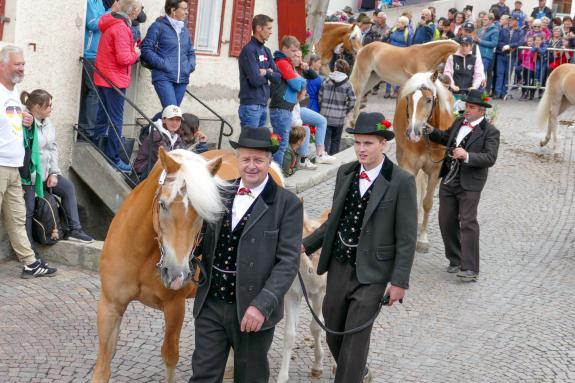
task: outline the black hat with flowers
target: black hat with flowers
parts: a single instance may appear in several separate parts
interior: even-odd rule
[[[486,108],[490,108],[493,106],[486,101],[491,101],[486,92],[482,93],[479,90],[473,89],[468,92],[467,96],[461,98],[462,101],[468,103],[478,105]]]
[[[369,113],[365,112],[361,112],[358,117],[355,124],[355,128],[347,128],[345,132],[352,134],[357,134],[376,135],[384,137],[387,141],[394,139],[394,133],[391,129],[391,122],[385,119],[385,117],[382,113],[376,112]]]
[[[245,148],[258,149],[272,152],[273,154],[279,147],[279,142],[281,141],[281,137],[276,134],[271,134],[269,129],[264,127],[260,128],[256,128],[248,126],[244,126],[241,130],[238,142],[230,140],[230,146],[235,149],[242,147]]]

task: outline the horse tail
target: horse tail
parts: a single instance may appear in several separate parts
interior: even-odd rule
[[[536,114],[536,119],[539,130],[544,130],[548,125],[550,110],[551,96],[552,88],[551,90],[549,78],[547,84],[548,85],[544,92],[543,96],[539,102]]]

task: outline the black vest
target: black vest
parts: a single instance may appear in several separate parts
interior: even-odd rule
[[[443,177],[444,182],[452,186],[460,185],[461,162],[464,160],[456,160],[452,158],[451,159],[448,164],[448,171],[447,175]],[[473,132],[473,128],[462,140],[458,146],[456,142],[457,135],[452,142],[449,148],[449,153],[453,153],[453,150],[458,147],[465,148],[466,145]],[[474,129],[479,127],[477,125]]]
[[[235,195],[227,201],[226,212],[224,216],[215,252],[211,276],[211,280],[209,296],[231,303],[235,303],[237,259],[237,252],[239,241],[245,226],[251,214],[252,209],[255,204],[255,200],[236,226],[232,231],[232,209]]]
[[[462,90],[466,90],[470,88],[473,84],[473,75],[475,70],[476,56],[470,54],[464,57],[457,55],[453,55],[453,78],[455,85],[459,87]]]
[[[339,221],[336,240],[332,250],[333,254],[337,260],[343,263],[349,263],[355,265],[357,246],[359,242],[360,232],[365,212],[373,188],[374,182],[367,190],[362,197],[360,193],[359,182],[359,171],[354,175],[354,180],[346,196],[342,214]]]

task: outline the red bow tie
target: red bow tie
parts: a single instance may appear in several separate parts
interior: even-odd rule
[[[463,126],[467,126],[472,129],[475,127],[472,125],[471,124],[469,121],[465,120],[463,123]]]
[[[370,181],[370,179],[368,175],[365,171],[362,171],[359,176],[360,181],[362,179],[366,179],[364,180]]]
[[[252,193],[251,190],[245,187],[241,187],[237,192],[237,195],[250,195],[251,197]]]

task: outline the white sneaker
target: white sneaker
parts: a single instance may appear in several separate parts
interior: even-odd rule
[[[316,170],[317,169],[317,165],[313,164],[309,159],[310,158],[306,158],[305,162],[303,164],[300,160],[298,163],[298,169]]]
[[[335,156],[331,156],[324,152],[322,155],[316,157],[316,163],[325,164],[331,164],[335,162],[336,161],[336,157]]]

